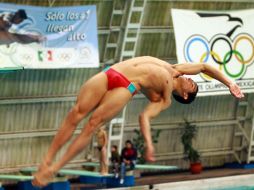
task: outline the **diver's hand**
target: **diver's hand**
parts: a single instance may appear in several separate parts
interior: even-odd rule
[[[146,161],[150,162],[154,162],[155,161],[154,152],[154,147],[152,146],[147,146],[146,149],[145,153],[145,157]]]
[[[239,99],[244,97],[244,95],[241,90],[240,88],[237,84],[233,83],[232,82],[229,86],[229,89],[232,95]]]

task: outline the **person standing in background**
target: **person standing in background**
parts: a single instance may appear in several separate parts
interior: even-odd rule
[[[104,128],[105,127],[101,127],[96,134],[97,139],[98,147],[97,147],[100,154],[100,173],[103,175],[107,175],[108,173],[107,155],[107,142],[108,144],[107,134]]]

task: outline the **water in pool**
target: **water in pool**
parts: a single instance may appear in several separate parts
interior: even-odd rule
[[[213,189],[216,190],[254,190],[254,187],[246,186],[241,186],[237,187],[227,188],[217,189]],[[211,188],[210,190],[212,190]]]

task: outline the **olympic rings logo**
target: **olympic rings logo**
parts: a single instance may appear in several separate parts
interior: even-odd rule
[[[22,60],[27,61],[32,61],[33,59],[32,55],[30,54],[22,54],[21,57]]]
[[[198,35],[194,35],[188,38],[185,43],[184,48],[184,54],[186,62],[199,62],[216,64],[216,66],[219,70],[223,70],[230,78],[239,79],[243,77],[247,69],[247,67],[251,65],[254,61],[254,40],[252,36],[246,33],[240,33],[232,40],[226,35],[222,34],[218,34],[211,38],[209,42],[204,36]],[[211,81],[213,79],[205,74],[201,74],[202,78],[207,81]],[[248,48],[248,51],[245,49]]]
[[[60,61],[68,62],[70,60],[72,56],[70,53],[65,53],[63,52],[59,54],[58,57]]]

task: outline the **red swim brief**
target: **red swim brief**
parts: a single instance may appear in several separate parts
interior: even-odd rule
[[[109,67],[108,67],[103,70],[107,76],[108,80],[108,90],[111,90],[115,88],[123,87],[128,89],[132,95],[132,96],[136,94],[137,92],[136,88],[133,83],[130,82],[125,76],[120,73]]]

